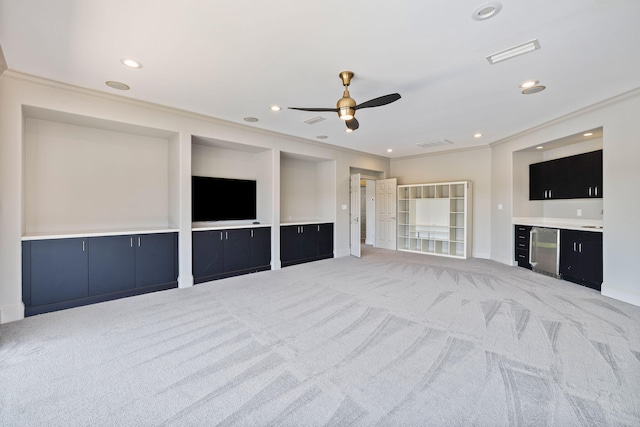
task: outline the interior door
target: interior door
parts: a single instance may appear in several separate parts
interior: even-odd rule
[[[360,188],[361,174],[355,174],[350,176],[350,254],[357,257],[361,257],[361,226],[360,222],[361,206],[361,195]]]
[[[397,187],[397,178],[389,178],[391,179],[377,180],[376,184],[376,247],[396,250],[396,237]]]

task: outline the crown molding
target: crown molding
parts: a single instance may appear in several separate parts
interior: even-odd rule
[[[389,157],[372,154],[331,144],[323,143],[270,130],[258,128],[252,126],[234,122],[192,111],[177,108],[100,91],[53,80],[38,76],[13,70],[8,68],[0,77],[39,86],[46,88],[88,97],[99,100],[122,103],[141,108],[151,109],[165,113],[208,122],[223,126],[285,140],[308,145],[317,148],[327,149],[389,161]],[[173,132],[179,132],[179,130],[164,129]]]

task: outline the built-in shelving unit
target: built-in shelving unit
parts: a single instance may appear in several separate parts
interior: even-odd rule
[[[467,181],[403,185],[398,185],[398,226],[397,235],[398,241],[397,250],[421,253],[460,258],[467,258],[471,256],[471,182]]]

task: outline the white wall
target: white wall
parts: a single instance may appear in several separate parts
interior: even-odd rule
[[[489,147],[446,153],[440,153],[424,156],[391,160],[391,176],[398,177],[398,185],[407,184],[459,181],[472,181],[473,187],[472,257],[481,258],[490,258],[491,254],[490,210],[491,192],[491,150]]]
[[[640,169],[637,164],[640,157],[640,123],[637,119],[640,113],[640,90],[624,96],[581,111],[513,137],[492,146],[492,164],[502,166],[492,168],[491,245],[493,259],[511,265],[513,256],[513,229],[511,221],[513,214],[513,153],[541,142],[552,141],[590,129],[603,127],[603,195],[603,218],[604,280],[601,293],[640,306],[640,283],[635,266],[640,256],[640,228],[635,226],[640,208],[640,192],[637,187],[640,180]],[[496,209],[498,202],[506,208],[500,211]]]
[[[25,159],[24,166],[25,188],[25,234],[77,232],[106,229],[105,224],[114,229],[123,229],[141,227],[169,227],[169,180],[168,176],[169,154],[169,140],[43,120],[27,118],[25,129]]]
[[[179,231],[179,287],[190,286],[193,280],[191,273],[191,249],[190,186],[192,171],[192,136],[252,146],[259,165],[252,173],[261,180],[266,177],[265,191],[271,193],[264,200],[267,219],[277,227],[279,223],[281,202],[288,203],[280,194],[280,152],[322,160],[315,166],[325,178],[321,187],[316,187],[322,206],[315,215],[335,221],[335,256],[344,256],[349,254],[349,224],[348,211],[341,210],[340,206],[349,202],[349,170],[351,166],[375,170],[388,174],[390,160],[324,144],[311,142],[195,114],[133,100],[123,97],[74,87],[6,70],[0,77],[0,191],[0,292],[0,323],[22,319],[24,310],[21,300],[21,238],[28,222],[22,217],[27,204],[23,173],[24,160],[26,151],[23,106],[27,106],[81,116],[89,122],[102,121],[112,123],[117,133],[127,133],[132,126],[155,130],[164,135],[163,159],[155,159],[163,164],[165,179],[172,181],[162,185],[166,205],[161,216]],[[276,255],[279,250],[279,232],[273,234],[272,249]],[[156,181],[142,185],[138,175],[131,178],[141,187],[149,189],[155,186]],[[102,229],[114,227],[111,222],[100,223]],[[77,199],[69,209],[76,208]],[[196,163],[195,169],[205,166]]]

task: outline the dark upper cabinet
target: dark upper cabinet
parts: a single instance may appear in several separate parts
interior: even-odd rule
[[[29,246],[30,282],[26,284],[31,293],[30,305],[36,306],[83,298],[88,296],[88,262],[87,239],[79,238],[72,238],[68,239],[58,239],[31,241]]]
[[[92,296],[106,294],[131,289],[135,287],[135,274],[136,270],[135,259],[134,236],[107,236],[105,237],[93,237],[88,239],[89,259],[89,295]]]
[[[134,237],[134,243],[136,263],[135,285],[137,288],[173,282],[177,280],[177,272],[178,268],[177,263],[177,256],[178,238],[177,233],[160,233],[156,234],[151,234],[139,235]]]
[[[281,226],[281,250],[280,259],[283,267],[305,262],[313,261],[333,256],[333,223],[326,223],[324,224],[317,224]]]
[[[602,233],[598,232],[594,232],[562,229],[561,234],[560,259],[560,274],[563,279],[599,290],[600,290],[603,278],[603,266]]]
[[[596,151],[529,165],[529,200],[587,198],[602,198],[602,150]]]

